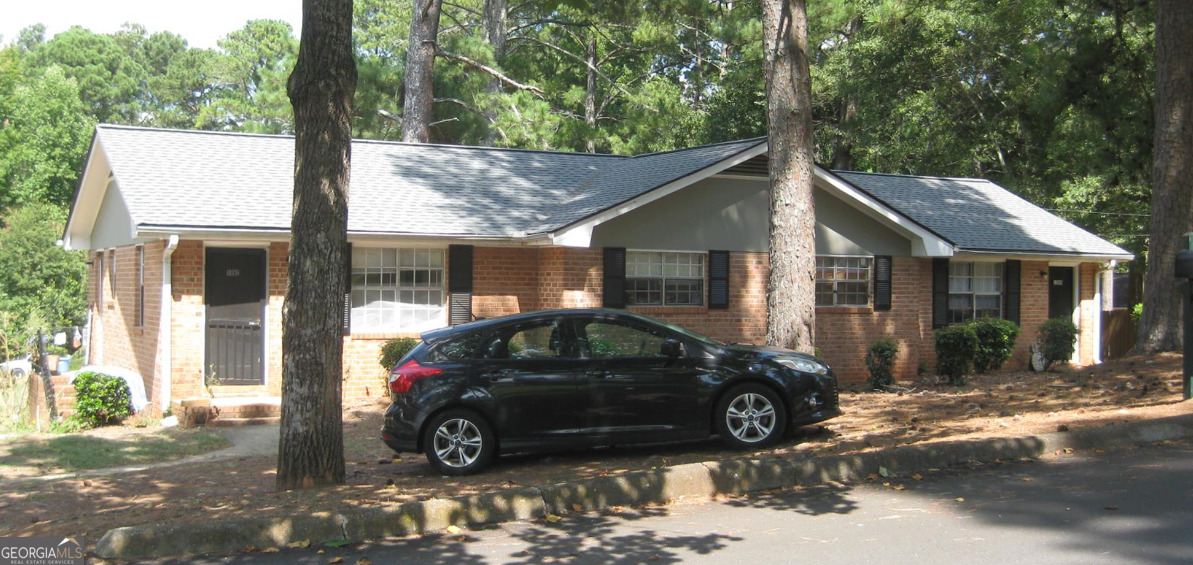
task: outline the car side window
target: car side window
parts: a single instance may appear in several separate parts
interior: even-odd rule
[[[611,358],[626,357],[649,358],[662,358],[666,357],[661,351],[661,346],[667,338],[660,333],[614,321],[597,320],[584,324],[579,331],[581,354],[588,358]]]
[[[461,337],[435,346],[428,355],[428,362],[433,363],[461,363],[471,359],[478,347],[483,336],[474,334]]]
[[[518,326],[501,331],[492,336],[484,350],[485,357],[492,359],[535,359],[569,357],[565,349],[566,345],[562,327],[557,321],[552,320],[535,324]]]

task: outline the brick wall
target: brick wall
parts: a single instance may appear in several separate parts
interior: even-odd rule
[[[891,311],[875,313],[868,308],[817,308],[816,345],[844,383],[865,380],[864,351],[880,336],[892,336],[901,344],[894,374],[901,380],[914,379],[921,365],[932,372],[935,359],[931,323],[931,259],[894,257]],[[476,316],[491,317],[542,309],[566,307],[599,307],[602,302],[602,254],[601,249],[564,248],[479,247],[474,250],[473,310]],[[91,343],[94,362],[124,366],[144,374],[151,401],[158,401],[166,365],[156,356],[159,335],[162,241],[145,245],[145,327],[136,327],[136,246],[116,250],[116,289],[105,283],[103,304],[95,303],[99,263],[93,262],[88,289],[97,332]],[[713,311],[705,307],[630,307],[634,311],[665,319],[725,341],[762,344],[765,339],[768,262],[766,253],[731,253],[730,309]],[[204,244],[199,241],[181,241],[173,255],[172,334],[172,399],[203,396]],[[394,337],[416,337],[402,334],[360,334],[344,337],[344,398],[351,399],[384,397],[386,370],[377,364],[381,344]],[[287,243],[278,241],[268,247],[268,299],[266,315],[266,384],[257,390],[279,395],[282,371],[281,320],[287,277]],[[1036,328],[1046,319],[1048,300],[1047,262],[1022,262],[1021,301],[1021,334],[1009,367],[1025,367],[1029,346],[1036,338]],[[1082,321],[1097,320],[1094,299],[1096,265],[1087,264],[1080,271]],[[1083,323],[1081,353],[1083,362],[1093,361],[1093,328]]]
[[[162,266],[163,241],[155,241],[140,247],[132,245],[92,254],[91,278],[89,286],[89,301],[94,327],[103,329],[92,333],[90,363],[125,367],[142,375],[147,396],[151,401],[161,397],[163,368],[157,354],[160,338]],[[97,288],[98,276],[104,277],[102,303],[98,302]],[[141,290],[140,277],[143,264],[144,305],[138,300]],[[96,260],[98,253],[104,254],[103,273],[99,273],[100,262]],[[110,277],[113,261],[115,265],[115,278]]]

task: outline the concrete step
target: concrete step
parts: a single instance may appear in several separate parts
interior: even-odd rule
[[[207,422],[207,426],[212,427],[235,427],[251,425],[257,425],[276,424],[280,423],[280,416],[264,417],[251,417],[247,418],[239,417],[224,417],[221,413],[221,416]]]

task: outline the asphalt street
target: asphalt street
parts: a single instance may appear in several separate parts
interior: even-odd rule
[[[217,564],[470,564],[739,563],[992,564],[1025,563],[1060,564],[1193,564],[1193,443],[1183,441],[1101,452],[1084,452],[1028,462],[1013,462],[875,479],[858,484],[832,485],[662,507],[571,515],[552,521],[509,523],[488,529],[358,544],[340,548],[324,547],[315,539],[310,548],[153,562]]]

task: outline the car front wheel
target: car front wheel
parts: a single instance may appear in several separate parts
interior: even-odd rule
[[[782,437],[787,423],[786,411],[779,395],[769,388],[758,384],[743,384],[730,389],[722,398],[714,415],[717,431],[721,438],[732,447],[739,449],[754,449],[772,445]]]
[[[473,411],[461,409],[446,410],[433,418],[426,429],[424,439],[424,451],[430,463],[443,475],[458,476],[473,474],[488,466],[495,454],[496,440],[489,424],[481,417]]]

